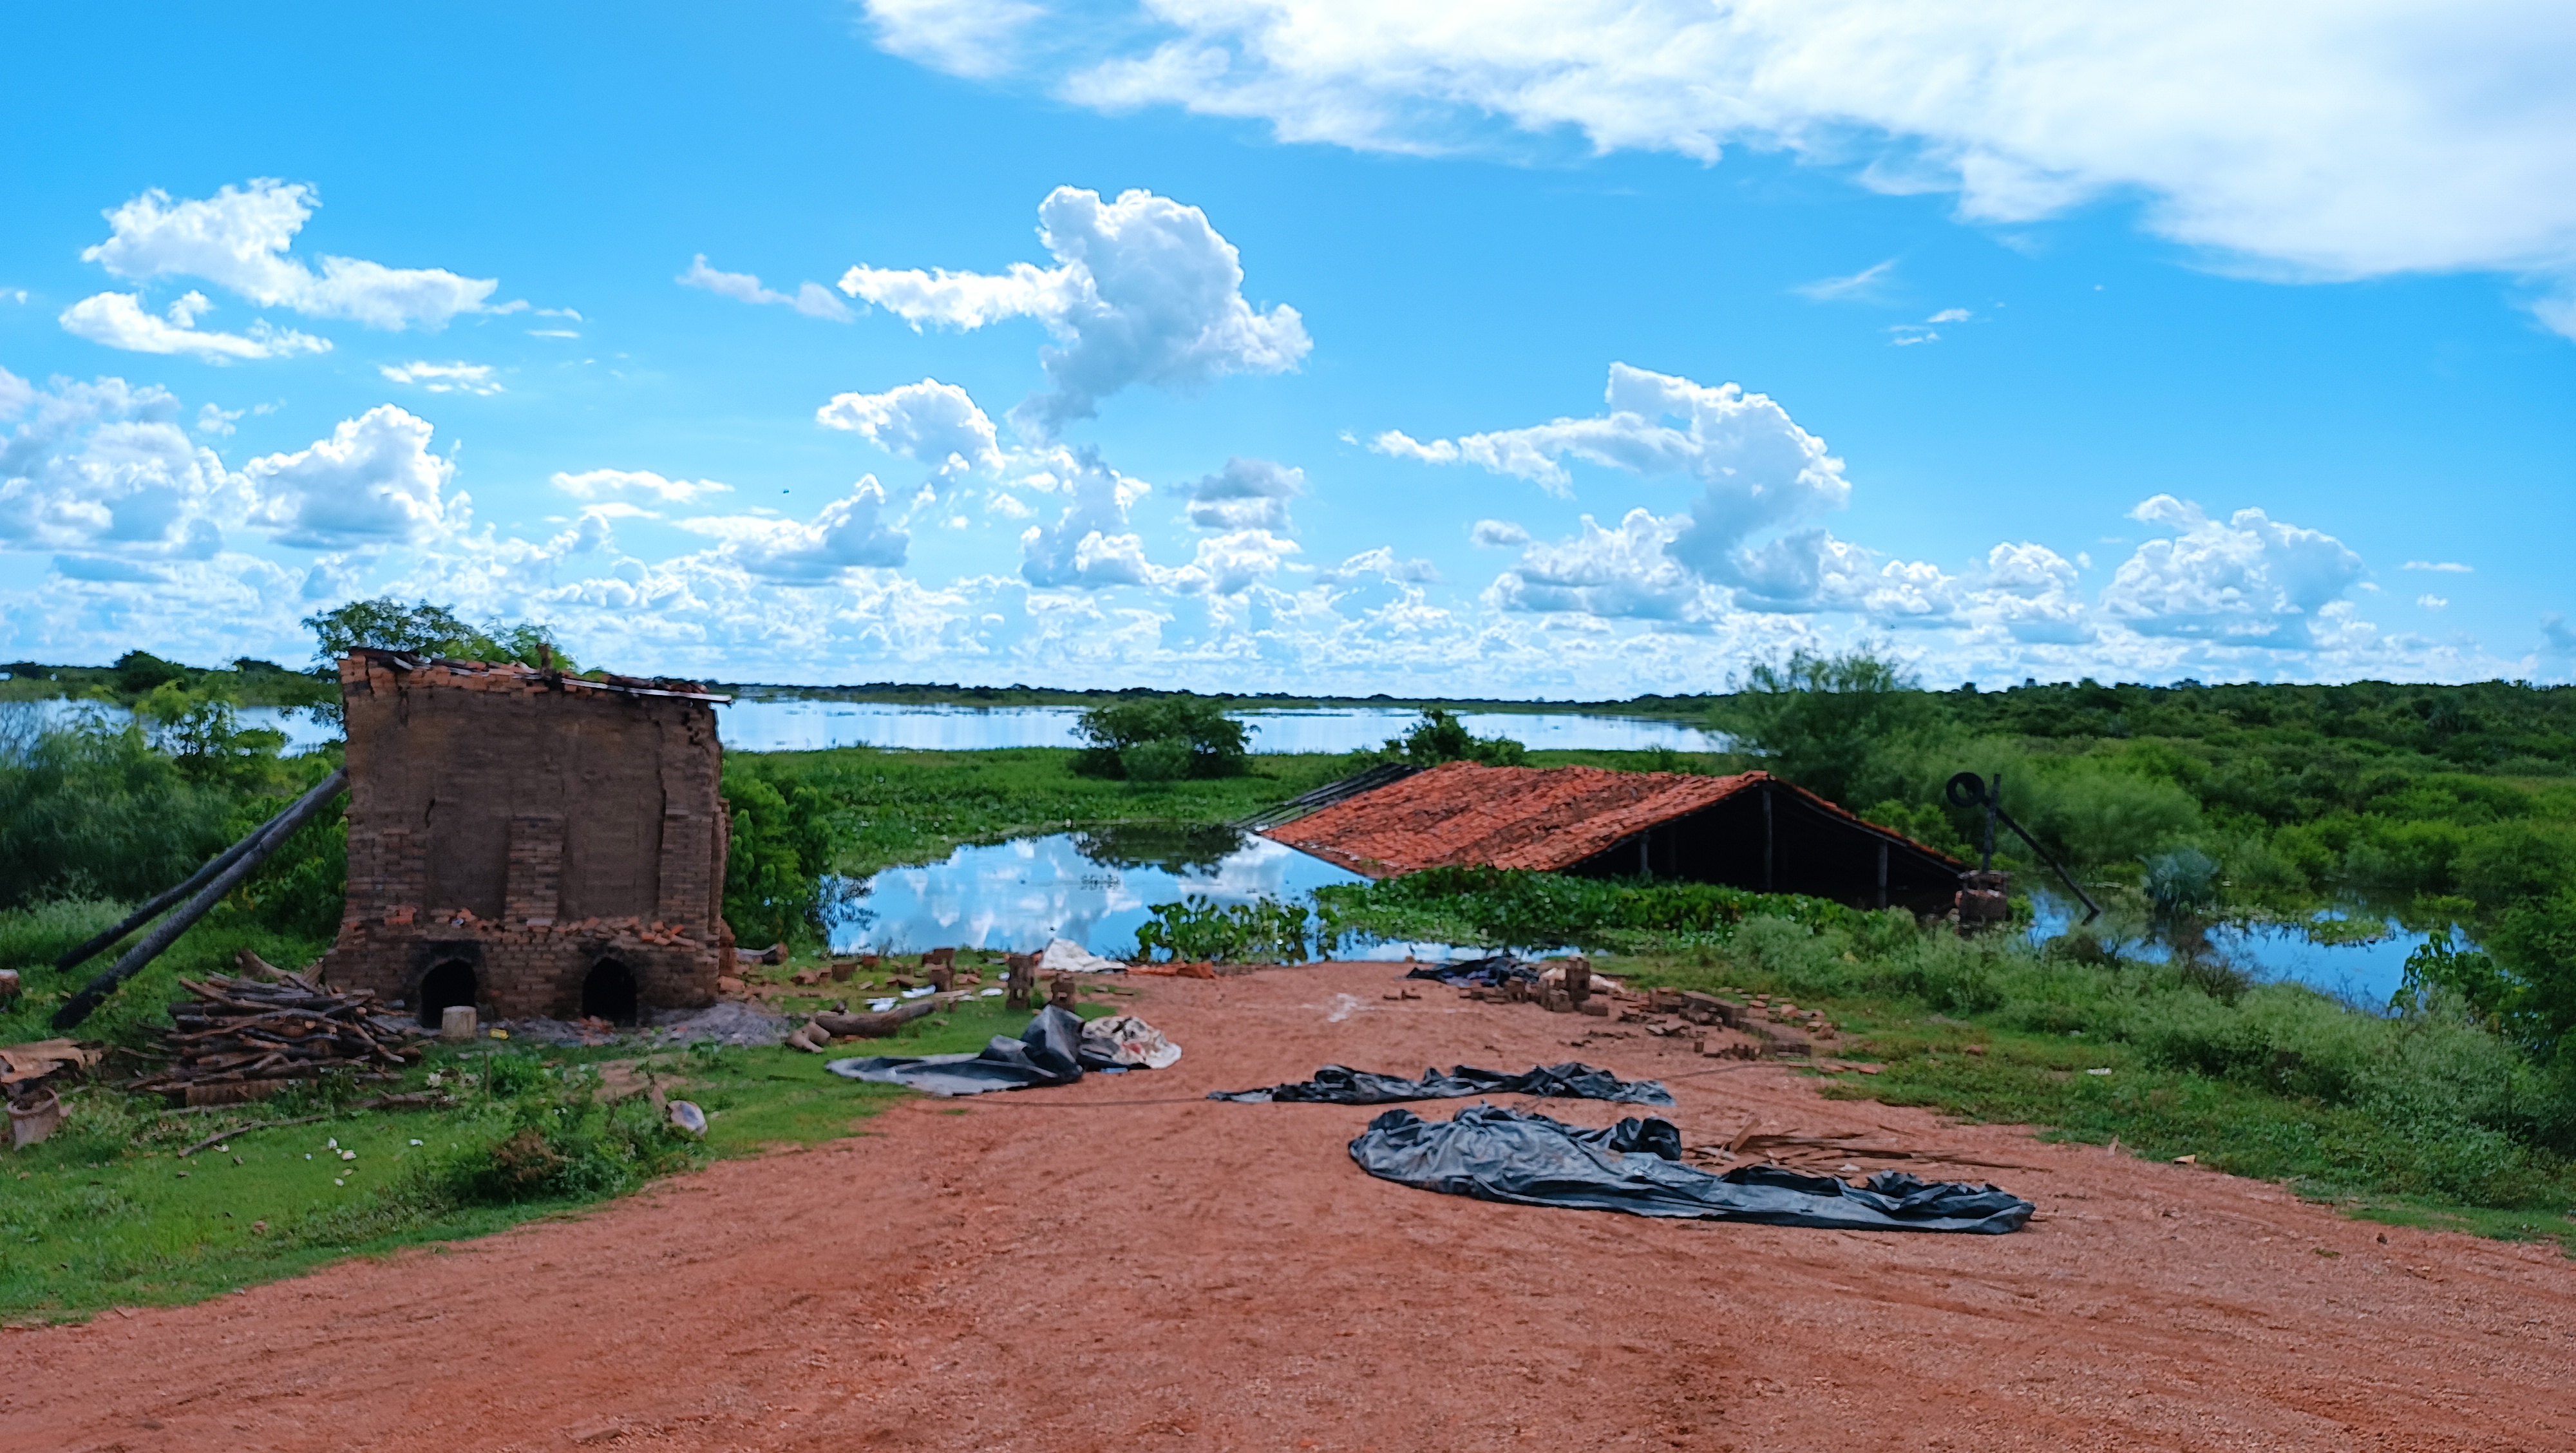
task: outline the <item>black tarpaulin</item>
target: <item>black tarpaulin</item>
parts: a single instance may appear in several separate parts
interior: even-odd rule
[[[1320,1103],[1363,1105],[1496,1094],[1510,1094],[1589,1099],[1631,1104],[1672,1105],[1675,1100],[1660,1082],[1624,1082],[1608,1071],[1572,1061],[1515,1075],[1463,1065],[1444,1073],[1429,1067],[1418,1081],[1333,1065],[1320,1068],[1309,1081],[1235,1092],[1212,1092],[1209,1099],[1246,1103]]]
[[[981,1053],[910,1057],[879,1056],[832,1061],[826,1067],[830,1072],[850,1079],[904,1086],[946,1097],[1031,1087],[1071,1084],[1082,1078],[1082,1020],[1068,1011],[1051,1005],[1039,1011],[1017,1040],[995,1036]],[[1111,1062],[1103,1058],[1094,1067],[1105,1067]]]
[[[1507,980],[1516,979],[1531,983],[1538,983],[1542,971],[1539,965],[1521,960],[1509,954],[1500,954],[1485,958],[1447,963],[1421,965],[1405,974],[1406,979],[1435,981],[1455,987],[1496,987]]]
[[[1474,1105],[1442,1124],[1399,1109],[1381,1115],[1349,1146],[1352,1157],[1369,1174],[1420,1189],[1523,1205],[1616,1211],[1639,1215],[1839,1229],[2005,1233],[2020,1229],[2036,1208],[1993,1186],[1925,1182],[1900,1172],[1879,1172],[1862,1187],[1775,1167],[1755,1166],[1715,1175],[1680,1164],[1679,1132],[1662,1119],[1626,1120],[1606,1130],[1582,1130],[1533,1113]]]

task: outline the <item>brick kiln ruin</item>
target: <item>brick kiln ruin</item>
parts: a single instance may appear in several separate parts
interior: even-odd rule
[[[487,1018],[594,1016],[631,1024],[644,1009],[706,1006],[732,962],[733,938],[720,913],[730,822],[719,791],[721,763],[713,706],[727,700],[688,684],[614,677],[598,682],[553,671],[362,649],[340,662],[350,779],[347,903],[338,937],[322,968],[333,986],[370,989],[434,1026],[446,1006],[475,1004]]]

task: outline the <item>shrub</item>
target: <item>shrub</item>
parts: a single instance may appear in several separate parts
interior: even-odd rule
[[[1238,962],[1304,962],[1311,946],[1315,954],[1329,954],[1339,940],[1328,914],[1273,900],[1227,906],[1194,894],[1181,903],[1162,905],[1151,910],[1151,920],[1137,930],[1139,956],[1151,958],[1158,953],[1175,960]]]
[[[1527,751],[1520,741],[1503,737],[1476,737],[1454,714],[1439,708],[1427,708],[1400,737],[1388,739],[1381,748],[1351,753],[1350,765],[1356,770],[1372,766],[1399,763],[1423,769],[1461,760],[1492,766],[1522,765]]]
[[[55,897],[146,898],[180,881],[234,839],[226,835],[231,794],[216,784],[193,782],[132,723],[118,724],[98,714],[83,714],[57,725],[16,733],[0,756],[0,909]]]
[[[1191,771],[1194,753],[1189,742],[1176,738],[1158,738],[1126,747],[1118,753],[1126,780],[1139,783],[1162,784],[1185,779]]]
[[[1120,780],[1166,781],[1241,776],[1250,770],[1247,730],[1216,701],[1186,695],[1117,702],[1083,712],[1075,732],[1087,745],[1072,761],[1072,770],[1080,775]],[[1184,769],[1167,776],[1143,776],[1137,772],[1168,773],[1176,759]],[[1155,749],[1138,757],[1130,754],[1151,743]]]
[[[2158,915],[2169,918],[2206,909],[2218,899],[2219,862],[2196,849],[2186,847],[2170,853],[2160,854],[2146,860],[2145,887],[2150,901]]]
[[[815,943],[823,936],[824,875],[831,862],[830,802],[822,793],[801,784],[791,784],[786,791],[729,757],[722,787],[732,813],[733,831],[726,866],[724,914],[741,943]]]

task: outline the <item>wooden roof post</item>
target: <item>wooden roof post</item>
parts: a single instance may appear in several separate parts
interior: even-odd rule
[[[1770,783],[1765,782],[1762,789],[1762,802],[1764,826],[1763,843],[1763,892],[1768,893],[1774,892],[1774,794]]]

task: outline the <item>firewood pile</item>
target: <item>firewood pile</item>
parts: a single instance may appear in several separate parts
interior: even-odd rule
[[[171,1065],[130,1085],[136,1091],[197,1094],[217,1086],[268,1087],[263,1083],[313,1077],[338,1068],[398,1069],[422,1053],[412,1041],[426,1031],[381,1012],[373,991],[333,991],[300,974],[274,968],[245,953],[243,967],[262,973],[262,977],[211,977],[206,982],[179,981],[195,998],[172,1007],[173,1028],[162,1034]]]

